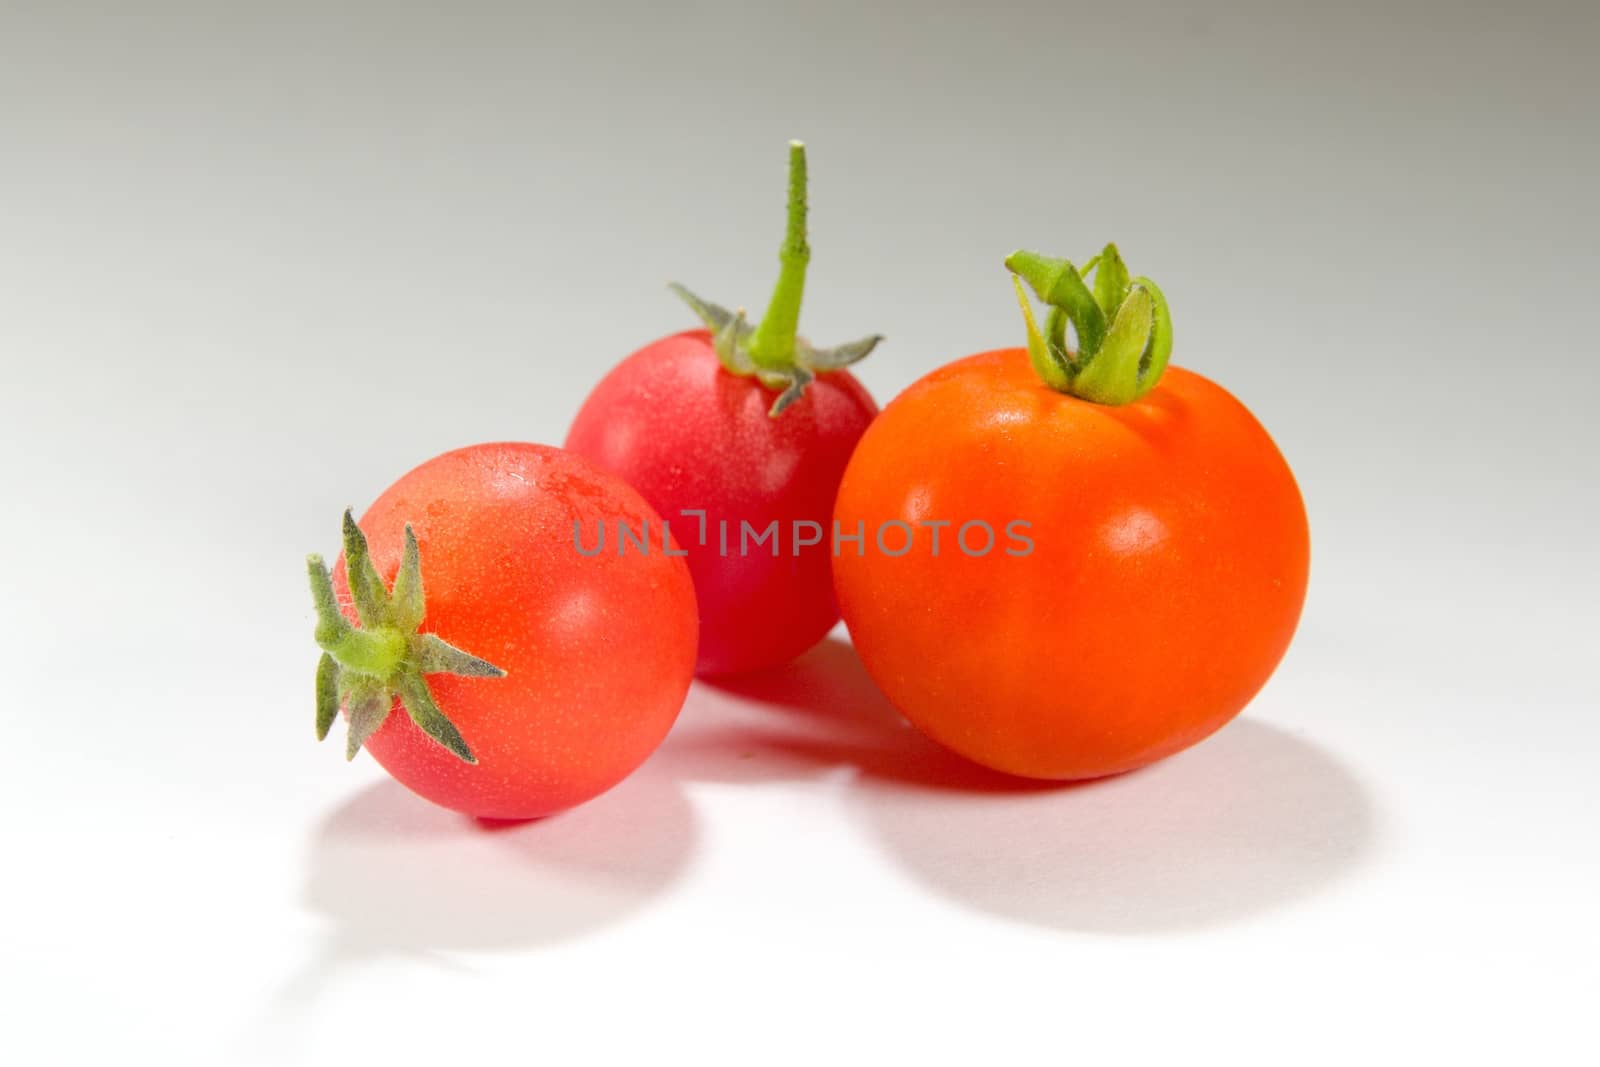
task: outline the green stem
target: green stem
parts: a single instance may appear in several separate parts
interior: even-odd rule
[[[752,361],[758,368],[776,370],[787,369],[793,365],[800,311],[810,250],[807,240],[807,172],[805,150],[802,142],[790,141],[789,178],[786,235],[779,254],[780,272],[766,312],[750,338],[747,350]]]
[[[1107,244],[1102,252],[1090,259],[1081,273],[1070,261],[1019,250],[1004,261],[1013,276],[1027,332],[1029,358],[1044,383],[1053,389],[1091,402],[1114,406],[1135,402],[1156,387],[1166,367],[1173,342],[1170,312],[1160,289],[1148,277],[1131,278],[1115,244]],[[1049,308],[1044,333],[1040,332],[1022,285],[1024,281]],[[1067,350],[1065,332],[1070,320],[1079,346],[1077,352]],[[1093,291],[1084,279],[1091,271],[1095,279]]]
[[[750,325],[742,308],[736,312],[698,297],[677,283],[671,287],[705,325],[717,357],[726,373],[756,378],[762,386],[777,393],[768,413],[775,418],[801,399],[818,375],[841,370],[867,356],[882,338],[879,334],[828,348],[819,348],[797,334],[810,249],[807,238],[807,166],[805,148],[800,141],[790,141],[787,222],[785,238],[779,252],[780,270],[768,308],[758,325]]]

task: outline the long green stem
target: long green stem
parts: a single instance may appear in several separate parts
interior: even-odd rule
[[[790,141],[788,198],[786,235],[779,254],[780,272],[766,312],[750,338],[747,349],[752,362],[760,369],[780,369],[792,367],[805,279],[811,253],[807,240],[807,170],[804,144],[798,141]]]
[[[671,287],[704,324],[717,357],[727,374],[755,377],[762,386],[778,394],[768,411],[775,418],[799,401],[818,375],[840,370],[864,358],[883,339],[880,335],[821,349],[797,334],[810,249],[807,237],[807,161],[803,143],[790,141],[786,234],[779,251],[780,271],[766,313],[754,327],[747,320],[743,308],[736,312],[701,298],[676,283]]]

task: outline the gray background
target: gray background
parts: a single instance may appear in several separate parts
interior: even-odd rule
[[[764,303],[776,265],[786,139],[811,146],[814,259],[804,329],[819,342],[886,333],[860,375],[882,402],[938,363],[1023,337],[1001,257],[1019,244],[1082,259],[1109,238],[1172,299],[1177,361],[1230,387],[1270,428],[1302,481],[1314,533],[1312,591],[1295,649],[1245,722],[1186,766],[1175,803],[1190,805],[1226,772],[1286,821],[1192,826],[1110,881],[1061,873],[1050,857],[1105,848],[1106,837],[1041,843],[1033,815],[968,827],[973,807],[876,806],[870,783],[844,801],[882,848],[823,844],[849,835],[811,810],[841,779],[658,786],[697,812],[693,871],[626,888],[654,904],[561,965],[671,977],[677,935],[693,928],[700,988],[738,1000],[709,976],[748,962],[709,933],[745,914],[728,938],[790,938],[803,988],[855,989],[829,962],[846,954],[867,995],[919,988],[885,938],[936,929],[962,967],[999,957],[1062,982],[1054,959],[1006,940],[1017,929],[1116,975],[1099,935],[1134,931],[1168,976],[1204,967],[1161,938],[1193,906],[1236,969],[1220,986],[1270,998],[1260,978],[1320,958],[1329,997],[1380,972],[1396,997],[1496,998],[1502,1014],[1462,1047],[1478,1054],[1531,1033],[1560,1050],[1574,1037],[1552,1013],[1594,970],[1596,683],[1594,331],[1600,19],[1594,4],[1274,4],[572,5],[0,4],[0,404],[7,695],[0,772],[8,851],[30,857],[0,929],[30,1021],[0,1044],[127,1038],[163,1052],[237,1040],[264,999],[274,1034],[312,1033],[299,994],[272,993],[319,901],[379,898],[374,865],[328,849],[313,827],[375,773],[308,744],[311,649],[301,554],[335,549],[337,516],[433,453],[477,440],[559,440],[588,387],[619,357],[690,320],[663,287],[674,278],[730,305]],[[786,907],[751,852],[798,839],[863,901],[847,918]],[[693,771],[694,724],[763,713],[741,695],[699,688],[662,766]],[[992,856],[939,853],[951,838],[1008,842],[1039,900],[961,872],[995,867]],[[181,1033],[130,989],[152,961],[203,1007]],[[451,997],[448,972],[363,971],[368,995]],[[1100,811],[1135,839],[1167,811],[1159,791]],[[120,1005],[100,1031],[63,1036],[85,1002]],[[1424,1042],[1428,1012],[1361,1017]],[[996,1030],[1002,1009],[968,989],[972,1032]],[[511,953],[498,965],[537,985],[541,956]],[[542,898],[545,912],[594,897],[564,868],[568,897]],[[383,793],[359,802],[404,819],[408,800]],[[1198,872],[1211,879],[1193,893],[1155,894]],[[1251,939],[1270,920],[1284,957]],[[1545,983],[1485,991],[1510,972]],[[342,1010],[374,1009],[352,985]]]

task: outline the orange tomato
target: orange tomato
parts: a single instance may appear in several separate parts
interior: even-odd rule
[[[837,534],[864,538],[841,543],[834,570],[838,602],[864,666],[896,706],[931,738],[989,768],[1039,779],[1080,779],[1125,772],[1197,743],[1234,717],[1267,680],[1290,643],[1305,595],[1309,553],[1307,520],[1294,476],[1266,431],[1239,401],[1207,378],[1173,366],[1145,396],[1119,407],[1093,403],[1046,387],[1021,348],[976,354],[928,374],[891,403],[867,430],[846,471],[836,506]]]

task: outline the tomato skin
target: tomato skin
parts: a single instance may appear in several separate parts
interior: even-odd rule
[[[818,375],[801,398],[776,418],[767,414],[776,395],[753,378],[728,373],[721,367],[706,330],[691,330],[658,340],[625,359],[598,384],[577,414],[565,446],[613,471],[635,487],[670,523],[674,539],[685,549],[702,620],[697,671],[706,674],[747,671],[784,663],[816,644],[838,620],[829,560],[832,509],[839,482],[857,441],[878,411],[875,402],[855,378],[845,370]],[[778,556],[772,556],[771,542],[740,553],[741,523],[749,522],[753,538],[775,520],[778,524]],[[820,543],[795,550],[794,521],[813,521],[821,531]],[[705,543],[701,544],[700,519],[681,514],[684,510],[705,510]],[[728,553],[721,553],[720,523],[728,523]]]
[[[359,521],[379,573],[391,584],[400,564],[404,526],[410,522],[419,541],[426,612],[421,628],[506,670],[503,679],[431,674],[426,678],[440,707],[462,733],[479,763],[466,764],[421,731],[397,702],[392,713],[364,747],[403,785],[437,804],[480,817],[521,820],[546,815],[591,799],[623,779],[655,749],[675,720],[692,679],[697,624],[692,585],[682,559],[655,553],[581,555],[574,546],[574,521],[593,532],[597,523],[660,521],[634,490],[580,457],[537,444],[503,443],[474,446],[443,454],[410,471],[384,492]],[[342,555],[332,575],[345,616],[354,620]]]
[[[1301,611],[1308,575],[1309,537],[1304,507],[1293,475],[1265,430],[1236,398],[1198,374],[1172,366],[1146,397],[1122,407],[1101,406],[1056,392],[1038,381],[1022,348],[973,355],[930,373],[889,404],[864,437],[843,479],[835,518],[848,529],[863,521],[869,533],[887,519],[911,523],[919,536],[905,556],[845,553],[834,561],[837,596],[856,648],[870,674],[901,712],[933,739],[983,765],[1020,776],[1064,780],[1107,776],[1142,766],[1198,742],[1234,717],[1267,680],[1289,644]],[[937,557],[923,520],[987,521],[996,531],[996,548],[980,558],[961,553],[948,526]],[[1003,532],[1012,520],[1028,521],[1029,555]]]

